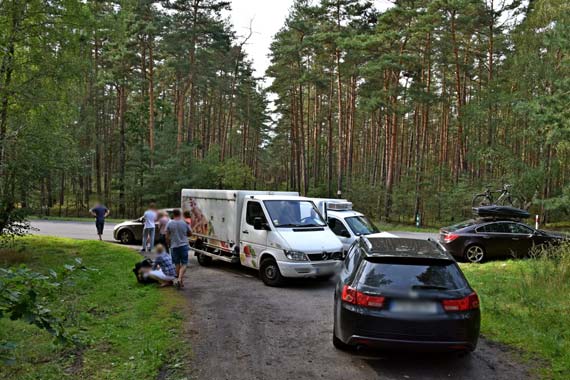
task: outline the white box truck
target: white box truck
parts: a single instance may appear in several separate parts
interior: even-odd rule
[[[329,227],[332,231],[342,243],[344,251],[347,252],[350,247],[359,236],[365,235],[371,237],[395,237],[397,236],[387,232],[382,232],[363,214],[352,209],[352,203],[344,199],[311,198],[321,213],[325,218]]]
[[[192,236],[190,243],[201,265],[207,265],[214,259],[240,264],[260,271],[260,277],[266,285],[279,286],[285,278],[314,277],[331,277],[341,266],[343,255],[343,246],[328,227],[320,212],[311,200],[300,196],[295,192],[281,192],[234,190],[211,190],[183,189],[181,195],[182,211],[190,211],[191,216]]]

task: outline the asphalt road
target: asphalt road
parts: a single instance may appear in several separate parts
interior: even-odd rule
[[[373,352],[348,353],[336,350],[332,344],[332,314],[334,279],[326,281],[312,280],[295,281],[282,288],[271,288],[263,285],[255,271],[216,262],[210,267],[200,267],[193,256],[189,268],[187,286],[183,291],[189,303],[181,306],[189,319],[185,332],[192,346],[191,379],[240,380],[265,379],[277,380],[306,379],[422,379],[426,380],[455,379],[478,379],[493,380],[529,379],[528,368],[518,362],[512,352],[503,346],[481,339],[476,352],[462,358],[454,354],[396,354]],[[40,230],[34,233],[82,239],[95,238],[95,226],[90,223],[33,221],[33,226]],[[107,224],[103,237],[112,241],[112,224]],[[432,234],[395,233],[402,236],[428,237]]]

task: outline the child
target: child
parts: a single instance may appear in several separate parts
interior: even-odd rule
[[[184,218],[184,221],[190,226],[192,225],[191,212],[189,210],[185,210],[183,214]]]
[[[158,244],[155,248],[156,256],[152,270],[148,273],[148,277],[152,278],[158,281],[161,287],[169,286],[173,285],[176,277],[176,270],[170,255],[162,244]]]
[[[167,212],[159,212],[158,216],[159,236],[158,242],[166,248],[167,252],[169,248],[168,243],[166,239],[166,227],[170,219]]]

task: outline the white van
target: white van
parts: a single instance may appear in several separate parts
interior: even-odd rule
[[[363,214],[352,209],[352,203],[344,199],[311,198],[321,213],[326,217],[328,225],[332,231],[342,243],[345,252],[347,252],[351,245],[360,236],[365,235],[369,237],[395,237],[397,236],[387,232],[382,232]]]
[[[183,189],[181,195],[182,210],[191,212],[192,237],[190,242],[200,264],[207,265],[214,259],[237,263],[260,271],[260,277],[266,285],[275,286],[280,285],[285,277],[331,277],[341,266],[343,255],[343,246],[329,228],[311,199],[298,196],[295,192],[246,191],[242,190],[207,190]]]

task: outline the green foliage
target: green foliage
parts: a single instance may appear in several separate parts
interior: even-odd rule
[[[0,201],[0,248],[12,242],[17,237],[25,236],[31,228],[27,218],[28,214],[27,210],[19,208],[20,209],[15,209],[10,205],[6,205]]]
[[[42,237],[27,237],[16,240],[12,248],[0,250],[0,265],[12,274],[11,288],[22,289],[22,297],[27,297],[24,282],[30,283],[37,292],[36,301],[49,310],[51,315],[57,317],[66,336],[72,338],[75,344],[53,345],[54,337],[46,330],[30,324],[24,319],[11,320],[6,313],[0,320],[0,342],[13,342],[2,351],[12,358],[12,365],[0,366],[0,378],[9,380],[56,379],[156,379],[160,370],[176,363],[180,366],[186,359],[182,354],[186,347],[180,336],[183,320],[180,311],[181,295],[172,289],[160,289],[154,286],[142,286],[137,283],[130,269],[141,259],[137,253],[128,248],[92,241],[79,241]],[[56,274],[52,273],[51,268],[64,268]],[[28,267],[22,275],[21,263]],[[82,267],[93,269],[84,271]]]

